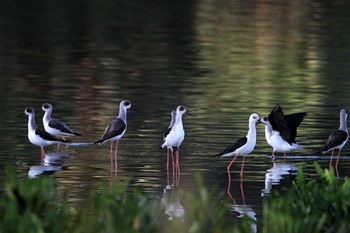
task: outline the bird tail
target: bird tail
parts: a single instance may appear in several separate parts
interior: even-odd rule
[[[222,151],[221,153],[216,154],[211,157],[215,157],[219,158],[223,155]]]
[[[95,145],[96,144],[100,145],[104,143],[106,141],[100,140],[97,141],[93,143]]]
[[[315,154],[324,154],[328,152],[328,151],[324,146],[322,149],[315,152]]]
[[[292,143],[293,150],[294,149],[302,149],[305,147],[303,145],[295,144],[297,143]]]

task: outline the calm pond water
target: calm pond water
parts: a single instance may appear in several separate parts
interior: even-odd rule
[[[38,125],[42,125],[41,104],[49,101],[54,107],[53,117],[61,118],[74,130],[84,135],[71,140],[80,144],[99,140],[108,122],[118,113],[119,101],[128,98],[139,112],[128,111],[128,130],[120,142],[117,174],[111,174],[109,168],[109,144],[99,145],[61,147],[57,153],[57,146],[47,146],[46,171],[58,170],[52,176],[58,188],[65,191],[71,203],[77,205],[86,198],[90,190],[101,188],[101,182],[107,182],[116,175],[121,180],[132,174],[131,188],[138,187],[166,202],[167,185],[172,184],[172,171],[166,172],[166,152],[158,149],[161,144],[164,129],[168,126],[171,110],[182,103],[197,117],[184,116],[186,137],[181,147],[181,175],[174,189],[196,191],[196,171],[202,174],[208,187],[216,187],[220,190],[213,200],[226,198],[227,178],[226,167],[230,160],[212,157],[238,138],[246,135],[249,115],[254,112],[265,117],[277,103],[281,104],[286,114],[304,111],[309,112],[298,131],[297,142],[305,146],[303,150],[289,153],[286,162],[278,156],[274,165],[268,157],[272,150],[265,141],[263,125],[258,125],[256,150],[246,158],[243,180],[239,179],[240,159],[232,165],[232,180],[230,191],[233,198],[235,216],[244,211],[261,220],[263,198],[273,189],[282,189],[289,186],[299,164],[311,179],[315,173],[313,163],[316,159],[324,168],[328,167],[329,157],[314,154],[321,148],[331,132],[339,127],[339,109],[350,108],[350,27],[349,7],[347,1],[334,1],[327,3],[316,1],[175,1],[109,1],[99,2],[81,0],[72,2],[52,1],[31,1],[19,4],[7,0],[0,9],[0,58],[1,96],[0,129],[2,139],[0,143],[0,176],[3,181],[5,164],[17,164],[16,171],[20,179],[41,169],[39,148],[29,143],[27,136],[27,117],[16,117],[31,105],[37,111],[36,118]],[[339,173],[342,178],[350,175],[350,160],[345,156],[340,161]],[[181,214],[187,210],[178,201],[177,208]],[[342,150],[344,155],[349,155],[349,145]]]

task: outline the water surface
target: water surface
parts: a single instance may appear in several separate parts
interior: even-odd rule
[[[54,107],[53,117],[61,118],[73,129],[84,136],[71,139],[78,144],[67,147],[47,146],[48,157],[60,155],[45,166],[46,172],[51,171],[58,188],[65,191],[70,202],[77,206],[88,196],[89,190],[101,189],[101,182],[108,182],[115,177],[122,180],[132,175],[131,188],[140,188],[166,202],[166,195],[172,182],[172,170],[168,173],[165,165],[166,153],[158,149],[161,144],[163,131],[168,126],[171,110],[182,103],[197,117],[186,116],[183,120],[187,136],[181,147],[181,175],[174,189],[197,191],[195,172],[201,172],[208,187],[217,187],[219,191],[213,200],[226,198],[227,182],[226,167],[230,160],[211,157],[239,138],[247,134],[249,115],[254,112],[265,117],[277,103],[281,104],[286,114],[304,111],[309,112],[298,131],[297,142],[305,146],[304,150],[290,153],[286,161],[278,156],[274,164],[268,157],[272,150],[265,142],[263,125],[257,125],[257,148],[246,159],[243,181],[239,176],[241,157],[232,166],[232,180],[230,192],[237,217],[242,209],[261,220],[263,198],[273,189],[284,190],[289,187],[299,164],[311,179],[315,174],[313,163],[316,159],[324,168],[328,167],[329,157],[321,157],[315,153],[321,149],[329,134],[339,126],[339,109],[349,107],[350,70],[348,65],[350,50],[350,41],[348,5],[346,1],[333,1],[329,3],[314,1],[301,2],[257,1],[201,1],[154,2],[132,1],[107,1],[97,3],[90,1],[76,1],[72,3],[31,1],[25,4],[6,2],[0,11],[0,58],[1,96],[0,129],[2,137],[0,144],[0,170],[2,181],[5,164],[17,164],[16,171],[20,178],[27,176],[32,166],[40,166],[40,149],[30,144],[27,138],[27,117],[15,117],[29,106],[35,108],[37,125],[41,126],[41,104],[49,101]],[[128,130],[120,142],[117,174],[109,171],[109,143],[102,145],[78,145],[98,140],[108,122],[118,114],[119,101],[128,98],[139,111],[128,111]],[[349,176],[350,164],[348,157],[349,150],[346,145],[342,154],[347,155],[340,160],[339,172],[341,177]],[[178,201],[178,213],[186,212]]]

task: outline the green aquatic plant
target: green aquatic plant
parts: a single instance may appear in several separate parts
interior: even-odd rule
[[[7,180],[5,183],[3,188],[5,193],[0,200],[0,232],[24,232],[28,233],[49,232],[68,232],[71,215],[67,203],[64,202],[62,197],[55,189],[52,180],[48,179],[26,179],[22,182],[19,182],[12,168],[7,168]]]
[[[99,232],[103,233],[110,232],[121,232],[125,233],[132,232],[156,232],[159,227],[159,222],[157,221],[161,216],[162,208],[159,202],[138,190],[128,193],[126,192],[127,186],[130,183],[126,182],[117,182],[111,187],[104,186],[101,191],[93,191],[86,203],[89,211],[81,209],[79,210],[77,215],[79,217],[75,224],[74,232]]]
[[[179,200],[179,193],[172,188],[168,201],[178,201],[184,206],[184,217],[176,216],[169,221],[166,206],[160,199],[136,189],[130,191],[129,184],[130,179],[125,181],[115,181],[111,188],[104,184],[100,190],[93,190],[88,198],[79,206],[72,206],[67,203],[63,194],[58,191],[52,177],[45,176],[35,179],[24,178],[20,182],[13,169],[8,169],[7,179],[3,187],[4,191],[0,199],[0,232],[75,232],[79,233],[98,232],[121,232],[125,233],[142,232],[226,232],[246,232],[240,230],[244,224],[227,224],[227,215],[231,206],[226,202],[213,202],[210,197],[214,195],[206,188],[200,175],[197,176],[199,188],[198,193],[184,192]]]
[[[89,197],[79,206],[72,206],[66,202],[63,194],[57,190],[53,177],[44,176],[37,179],[26,178],[19,181],[13,169],[8,169],[6,181],[3,185],[0,201],[0,232],[70,232],[74,233],[87,232],[121,232],[125,233],[142,232],[189,232],[193,233],[214,232],[238,232],[242,233],[250,232],[258,226],[259,232],[271,233],[276,232],[296,233],[303,232],[349,232],[350,224],[348,220],[350,216],[350,180],[346,178],[340,180],[335,177],[333,170],[322,170],[319,165],[315,164],[318,175],[309,180],[300,168],[296,180],[288,191],[284,195],[274,191],[263,203],[263,222],[259,223],[247,216],[239,219],[229,217],[231,212],[234,208],[230,199],[213,201],[213,197],[218,190],[206,188],[201,176],[197,174],[197,183],[198,189],[194,192],[182,191],[180,187],[172,187],[169,191],[169,195],[162,200],[158,197],[154,197],[140,190],[130,189],[130,180],[113,182],[112,188],[104,184],[101,189],[92,191]],[[168,203],[174,203],[180,207],[180,213],[172,215]]]
[[[285,196],[275,192],[264,202],[263,209],[263,232],[270,233],[277,232],[293,233],[306,232],[314,233],[321,232],[349,232],[350,228],[350,181],[347,177],[340,181],[335,175],[333,169],[329,170],[327,169],[323,170],[317,163],[314,163],[318,176],[308,181],[301,168],[298,172],[296,181]]]

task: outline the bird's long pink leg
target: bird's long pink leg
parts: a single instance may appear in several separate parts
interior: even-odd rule
[[[45,155],[44,147],[40,147],[41,155],[41,164],[43,164],[44,163]]]
[[[274,152],[274,150],[271,155],[271,160],[274,161],[274,156],[275,158]]]
[[[41,155],[45,156],[46,153],[45,152],[44,147],[40,147],[41,153]]]
[[[333,154],[334,154],[334,150],[333,148],[330,160],[329,168],[331,168],[332,164]]]
[[[175,164],[174,156],[174,152],[173,148],[171,148],[172,162],[173,167]]]
[[[169,176],[170,178],[169,173],[169,169],[168,164],[166,168],[167,174],[167,186],[171,185],[170,184],[170,179]],[[168,154],[168,148],[167,150],[167,156]]]
[[[245,156],[243,156],[241,168],[240,175],[241,179],[243,176],[243,172],[244,166]]]
[[[169,167],[169,148],[166,148],[167,154],[166,168],[168,169]]]
[[[176,168],[177,174],[176,183],[178,186],[179,182],[181,173],[180,171],[179,156],[179,148],[176,152]]]
[[[341,150],[342,149],[339,149],[336,163],[335,168],[336,174],[339,179],[338,166],[339,161]]]
[[[115,167],[117,167],[117,160],[118,148],[119,140],[116,141],[115,154],[115,158],[114,156],[115,163]]]
[[[230,191],[230,187],[231,183],[230,181],[228,182],[227,193],[233,202],[233,205],[236,205],[236,202]]]
[[[285,161],[287,156],[286,153],[282,153],[284,154],[284,161]]]
[[[242,198],[243,204],[246,205],[245,201],[245,197],[243,185],[243,179],[241,179],[240,182],[240,187]]]
[[[231,182],[230,169],[231,166],[237,157],[237,155],[235,155],[235,156],[227,167],[228,176],[229,180],[229,182]]]
[[[170,148],[170,150],[172,157],[172,185],[175,186],[175,167],[174,156],[174,152],[173,148]]]
[[[113,156],[112,158],[113,150],[113,142],[111,139],[110,153],[110,161],[111,165],[110,163],[111,169],[113,166]]]

